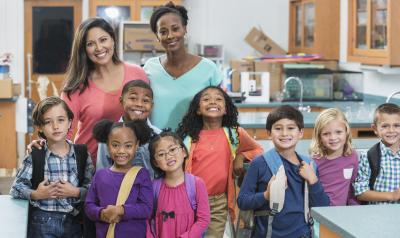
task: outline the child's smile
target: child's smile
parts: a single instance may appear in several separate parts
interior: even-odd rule
[[[143,120],[147,119],[150,115],[151,109],[152,111],[153,101],[152,94],[150,90],[146,88],[136,87],[130,87],[127,93],[125,93],[121,99],[121,101],[124,111],[124,116],[125,120],[135,120],[139,119]]]
[[[131,161],[134,157],[138,144],[137,138],[136,137],[131,129],[126,127],[118,127],[120,128],[115,128],[110,132],[107,143],[108,145],[110,155],[114,163],[113,167],[117,169],[126,169],[131,167]]]
[[[222,118],[225,113],[226,115],[226,107],[225,100],[223,94],[217,89],[211,88],[204,91],[200,99],[199,106],[197,113],[202,116],[204,117],[217,118]]]

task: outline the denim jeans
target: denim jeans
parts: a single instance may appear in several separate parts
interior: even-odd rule
[[[28,235],[28,237],[33,238],[80,238],[82,237],[81,226],[78,218],[66,213],[58,212],[50,212],[37,209],[32,209],[32,213],[30,217]]]

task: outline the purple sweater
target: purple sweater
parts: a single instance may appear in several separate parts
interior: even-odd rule
[[[354,195],[354,190],[352,184],[355,180],[357,176],[358,168],[358,158],[357,154],[354,150],[351,155],[347,156],[342,156],[332,160],[329,160],[324,157],[318,159],[314,159],[318,167],[319,178],[324,188],[325,193],[329,196],[330,200],[330,205],[334,206],[357,205],[358,203]]]
[[[138,174],[135,181],[130,194],[124,206],[125,212],[122,220],[116,225],[115,232],[115,238],[126,237],[145,237],[146,231],[146,221],[152,214],[153,196],[152,185],[148,171],[145,169],[141,169]],[[106,237],[109,224],[101,221],[100,218],[100,211],[108,205],[115,205],[122,180],[125,174],[112,171],[108,168],[97,171],[94,177],[85,201],[85,211],[88,217],[96,223],[96,237]]]

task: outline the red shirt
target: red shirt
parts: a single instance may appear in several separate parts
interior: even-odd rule
[[[199,135],[199,140],[193,152],[193,166],[192,173],[204,180],[209,195],[218,195],[227,192],[228,173],[231,155],[229,144],[223,128],[218,129],[208,130],[202,130]]]

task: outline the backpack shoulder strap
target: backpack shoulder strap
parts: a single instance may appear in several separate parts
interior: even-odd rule
[[[190,136],[186,136],[183,140],[183,142],[188,152],[190,153],[190,150],[192,142],[192,138]]]
[[[275,149],[273,148],[263,154],[263,157],[269,168],[272,174],[275,175],[277,174],[279,167],[283,164],[281,158]]]
[[[153,196],[155,204],[157,204],[157,202],[161,186],[162,182],[162,178],[157,178],[159,179],[154,179],[153,182]]]
[[[371,171],[371,175],[369,180],[369,184],[370,190],[374,190],[373,189],[377,176],[379,175],[381,158],[380,143],[379,141],[378,143],[373,146],[368,150],[367,155],[368,160]]]
[[[45,149],[43,148],[40,150],[34,147],[32,147],[31,158],[32,156],[32,177],[31,179],[32,189],[36,190],[38,186],[44,179],[44,175],[45,155]]]
[[[313,168],[316,175],[317,173],[317,167],[316,163],[308,156],[299,154],[298,155],[302,161],[304,161],[309,164],[312,164],[313,166]]]
[[[82,186],[85,176],[86,163],[88,155],[87,148],[88,147],[84,144],[75,144],[73,145],[74,149],[76,158],[77,169],[78,173],[79,186]]]
[[[239,141],[238,132],[233,128],[223,127],[224,131],[225,134],[228,141],[230,147],[231,153],[234,159],[236,156],[237,150],[239,145]],[[231,142],[229,134],[230,132],[234,141],[233,143]]]
[[[185,185],[187,193],[192,209],[195,211],[197,210],[196,191],[196,185],[195,176],[189,173],[185,173]]]
[[[157,209],[158,198],[161,187],[162,182],[162,178],[157,178],[159,179],[154,179],[153,182],[152,187],[153,185],[153,212],[152,217],[149,222],[150,224],[150,228],[152,233],[156,238],[156,229],[155,220]]]
[[[116,203],[116,205],[124,205],[130,194],[134,183],[136,178],[142,167],[138,166],[133,166],[124,176],[123,180],[122,180],[120,188],[118,192]],[[115,231],[116,223],[111,223],[108,228],[106,238],[111,238],[115,237]]]

